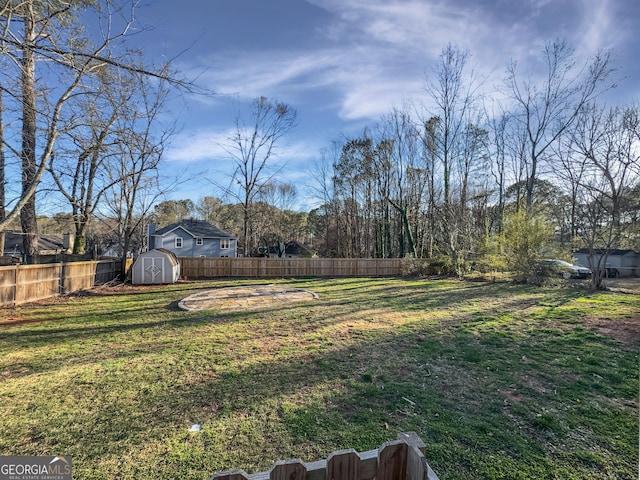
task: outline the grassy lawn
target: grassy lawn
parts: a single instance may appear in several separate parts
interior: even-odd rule
[[[248,281],[191,282],[159,287],[104,289],[85,295],[0,311],[0,453],[4,455],[71,455],[76,479],[207,479],[214,470],[242,468],[251,473],[267,469],[277,459],[319,460],[335,449],[354,448],[359,451],[376,448],[402,431],[415,430],[427,444],[426,458],[441,479],[633,479],[638,477],[638,424],[640,295],[588,291],[577,288],[540,288],[501,283],[387,279],[279,280],[276,282],[317,292],[319,299],[246,311],[182,312],[175,306],[181,298],[207,289],[252,283]],[[201,432],[188,432],[193,423],[201,423]]]

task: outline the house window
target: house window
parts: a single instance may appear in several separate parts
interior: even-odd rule
[[[220,248],[223,249],[229,249],[230,247],[230,240],[228,239],[221,239],[220,242]]]
[[[175,237],[175,248],[182,248],[183,246],[183,239],[181,237],[177,237],[176,239]]]
[[[203,244],[203,238],[197,238],[196,241],[196,245],[198,246],[202,246]]]

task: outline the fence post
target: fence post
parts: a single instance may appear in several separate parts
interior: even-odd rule
[[[420,452],[424,454],[426,449],[426,445],[420,437],[416,432],[411,431],[409,432],[403,432],[398,434],[397,439],[402,441],[406,443],[410,446],[416,447]]]
[[[68,292],[65,292],[65,284],[66,270],[65,263],[61,261],[60,265],[59,282],[59,295],[63,295]]]
[[[13,296],[13,306],[17,306],[18,285],[19,264],[16,264],[14,270],[13,275],[14,275]]]
[[[414,432],[404,432],[398,434],[398,439],[408,444],[407,467],[406,480],[439,480],[435,473],[428,464],[424,455],[426,450],[426,446],[421,438]]]

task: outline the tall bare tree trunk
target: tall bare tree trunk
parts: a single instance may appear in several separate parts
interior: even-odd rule
[[[2,99],[2,89],[0,85],[0,223],[6,218],[6,209],[5,205],[6,201],[5,190],[5,167],[6,161],[5,157],[4,140],[3,106]],[[0,256],[4,255],[5,239],[5,234],[4,230],[0,230]]]
[[[22,166],[22,190],[24,195],[37,179],[36,156],[36,103],[35,80],[35,65],[33,48],[35,39],[35,31],[33,6],[31,2],[27,2],[25,6],[27,10],[24,17],[25,41],[25,46],[22,51],[22,97],[23,107],[22,130],[22,150],[21,154]],[[22,229],[24,234],[24,253],[29,256],[38,255],[37,232],[36,199],[34,193],[22,208],[20,213]]]

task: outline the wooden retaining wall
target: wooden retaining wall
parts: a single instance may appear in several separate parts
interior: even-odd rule
[[[181,277],[186,279],[227,277],[272,278],[299,277],[359,277],[396,276],[401,274],[401,259],[353,259],[331,258],[306,258],[302,259],[286,258],[205,258],[179,257],[181,272]]]
[[[385,443],[376,450],[359,453],[352,449],[336,451],[330,454],[327,459],[314,462],[306,463],[298,459],[276,462],[269,471],[249,475],[242,469],[214,473],[210,480],[374,480],[438,480],[437,476],[427,463],[424,456],[425,450],[425,445],[417,434],[412,432],[398,434],[398,440]]]
[[[120,264],[119,260],[96,261],[27,265],[0,266],[0,307],[8,307],[48,298],[55,296],[92,288],[96,285],[108,282],[116,278],[120,272]]]

